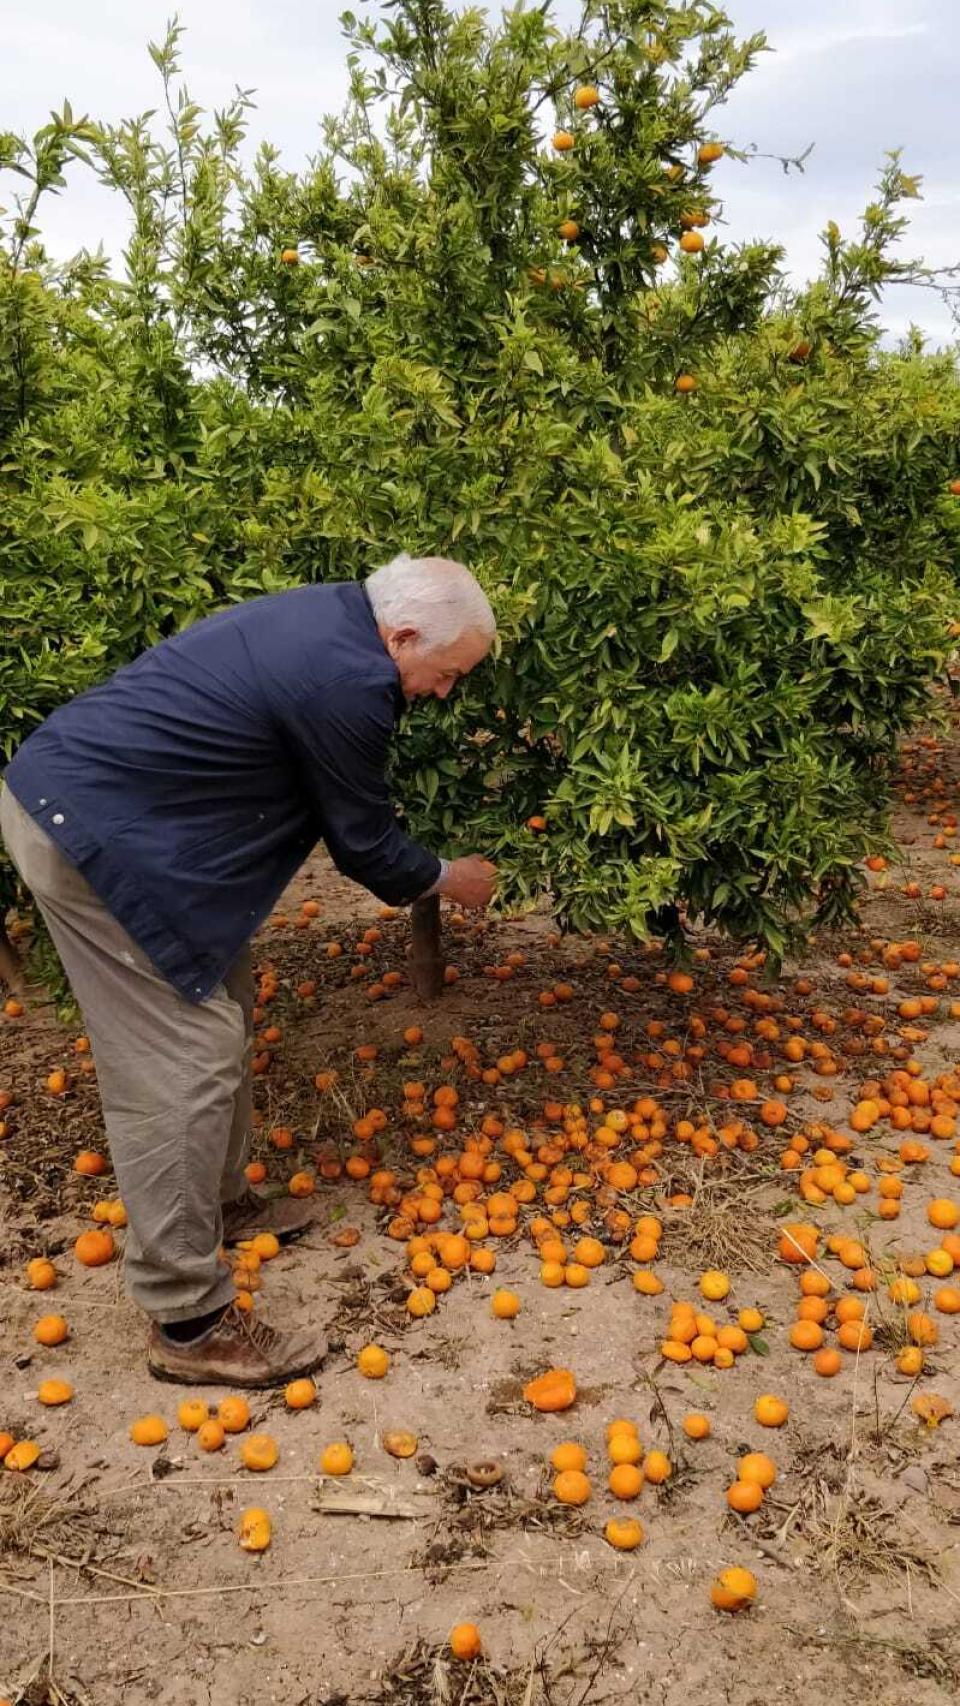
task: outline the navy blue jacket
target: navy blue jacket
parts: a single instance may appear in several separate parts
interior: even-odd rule
[[[359,583],[309,586],[251,601],[212,616],[148,651],[104,683],[60,707],[24,742],[6,771],[6,783],[172,985],[194,1003],[208,996],[321,837],[339,870],[391,904],[407,903],[433,886],[440,873],[440,860],[402,834],[384,778],[390,740],[403,702],[398,673],[380,638],[367,594]]]

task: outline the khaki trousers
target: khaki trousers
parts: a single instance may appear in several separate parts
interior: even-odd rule
[[[252,1106],[251,1081],[254,991],[250,952],[246,949],[213,994],[199,1006],[189,1003],[160,975],[79,873],[5,786],[0,797],[0,829],[5,847],[43,914],[82,1012],[95,1060],[107,1138],[128,1221],[124,1270],[131,1297],[161,1323],[188,1319],[229,1303],[235,1294],[230,1273],[220,1256],[223,1205],[243,1195]]]

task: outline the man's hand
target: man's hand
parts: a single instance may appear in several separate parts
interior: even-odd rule
[[[493,896],[497,875],[496,867],[480,856],[475,855],[452,860],[439,890],[444,897],[467,909],[485,909]]]

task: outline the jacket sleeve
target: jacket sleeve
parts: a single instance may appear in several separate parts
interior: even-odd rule
[[[393,694],[378,685],[341,680],[318,695],[307,712],[301,705],[289,710],[284,720],[324,842],[339,872],[369,889],[386,904],[403,905],[427,893],[440,878],[441,861],[402,832],[386,785],[386,766],[395,724]]]

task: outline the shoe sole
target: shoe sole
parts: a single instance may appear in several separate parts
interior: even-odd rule
[[[295,1379],[314,1374],[322,1365],[328,1355],[325,1349],[322,1354],[290,1368],[275,1376],[258,1379],[244,1378],[236,1374],[218,1374],[194,1370],[179,1372],[155,1365],[148,1360],[148,1372],[156,1380],[174,1384],[199,1386],[218,1385],[247,1390],[265,1390],[281,1387]]]

